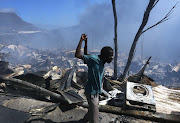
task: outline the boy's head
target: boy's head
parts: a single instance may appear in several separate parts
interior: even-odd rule
[[[107,46],[103,47],[101,50],[101,54],[100,55],[104,63],[107,63],[105,62],[110,63],[113,59],[113,49],[111,47]]]

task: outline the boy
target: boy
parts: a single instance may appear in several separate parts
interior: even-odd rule
[[[101,51],[100,55],[91,55],[87,54],[87,35],[83,34],[82,34],[78,45],[76,49],[75,56],[76,57],[85,61],[83,62],[86,63],[88,67],[88,80],[85,86],[85,93],[89,106],[88,112],[85,116],[84,119],[91,121],[89,122],[92,123],[98,123],[99,121],[99,107],[98,109],[99,101],[99,93],[101,93],[101,89],[102,81],[104,70],[104,64],[106,63],[110,63],[113,59],[113,50],[111,47],[107,46],[102,48]],[[85,41],[84,54],[84,55],[81,54],[81,50],[82,42]]]

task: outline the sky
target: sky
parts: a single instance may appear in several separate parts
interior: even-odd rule
[[[22,19],[28,22],[35,24],[54,25],[60,26],[63,27],[70,26],[78,24],[78,17],[85,9],[87,7],[90,5],[97,3],[100,3],[104,0],[0,0],[0,11],[9,11],[17,13]]]
[[[88,33],[89,43],[89,47],[92,49],[98,49],[104,45],[108,45],[114,47],[113,43],[114,31],[114,21],[111,0],[0,0],[0,11],[9,12],[7,11],[15,12],[19,16],[25,21],[33,24],[40,25],[53,25],[56,27],[61,27],[68,28],[66,32],[66,30],[61,31],[63,39],[67,42],[72,43],[72,49],[75,49],[77,44],[79,40],[80,34],[84,33]],[[180,45],[179,41],[180,37],[179,33],[180,31],[180,3],[178,3],[171,16],[169,20],[149,30],[142,35],[139,40],[137,45],[136,52],[139,53],[143,51],[144,56],[150,56],[159,57],[162,59],[176,59],[180,60]],[[116,0],[116,5],[118,24],[118,48],[120,52],[122,51],[128,53],[130,49],[135,35],[142,21],[143,15],[146,8],[148,4],[149,0]],[[160,0],[156,6],[152,10],[147,24],[145,29],[161,20],[178,1],[179,0]],[[78,29],[73,29],[75,25]],[[68,43],[66,47],[71,47]]]

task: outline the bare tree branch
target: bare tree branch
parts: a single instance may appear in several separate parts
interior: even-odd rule
[[[131,47],[127,63],[126,62],[126,66],[122,75],[123,76],[120,76],[118,80],[121,81],[123,81],[127,73],[127,71],[128,71],[131,64],[131,62],[133,58],[136,46],[136,45],[141,34],[148,21],[150,13],[152,9],[152,6],[158,1],[156,0],[150,0],[145,12],[143,18],[142,22],[138,30],[138,32],[137,32]]]
[[[153,9],[159,1],[160,0],[155,1],[155,2],[151,9]]]
[[[174,8],[175,8],[178,2],[175,5],[175,6],[173,6],[171,10],[166,14],[166,16],[157,23],[154,25],[150,27],[145,30],[144,29],[144,28],[146,25],[148,21],[151,10],[154,8],[159,1],[160,0],[149,0],[149,3],[147,7],[145,12],[144,13],[143,19],[141,24],[138,30],[138,32],[137,32],[133,42],[129,53],[128,60],[125,67],[123,74],[118,78],[119,81],[123,81],[124,80],[127,73],[131,64],[132,59],[133,59],[136,48],[136,43],[137,45],[138,40],[141,35],[142,34],[151,28],[155,27],[157,25],[170,19],[170,17],[169,17],[172,13]]]
[[[165,17],[152,26],[144,30],[144,31],[143,30],[141,34],[142,34],[148,30],[160,24],[159,24],[164,22],[170,19],[170,17],[169,16],[172,14],[174,9],[176,6],[178,2],[171,9],[166,15]],[[158,0],[157,2],[160,1]],[[156,3],[155,4],[156,4]],[[169,18],[168,18],[169,17]]]

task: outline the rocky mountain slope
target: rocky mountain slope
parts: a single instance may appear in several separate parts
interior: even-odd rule
[[[4,32],[5,34],[5,32],[20,31],[33,31],[37,30],[35,31],[39,30],[38,28],[31,24],[22,20],[16,13],[8,13],[0,12],[0,32]]]

